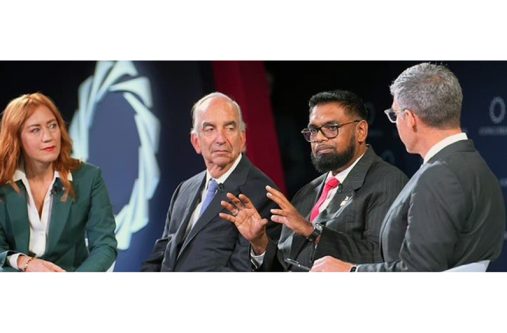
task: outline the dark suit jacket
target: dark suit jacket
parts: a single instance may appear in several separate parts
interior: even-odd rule
[[[60,200],[64,192],[58,177],[55,182],[53,202],[45,254],[40,258],[54,263],[68,271],[106,271],[113,263],[117,255],[115,233],[115,221],[107,190],[99,168],[83,163],[81,167],[72,173],[74,190],[76,194],[76,198],[69,197],[64,203]],[[30,231],[27,207],[27,192],[21,180],[16,183],[20,189],[19,194],[8,184],[0,187],[0,271],[15,271],[6,262],[7,256],[16,252],[33,255],[29,253],[29,245]],[[84,239],[88,238],[88,247]]]
[[[411,179],[390,208],[383,223],[381,234],[381,246],[384,263],[357,266],[359,271],[442,271],[453,267],[483,260],[493,260],[501,253],[505,223],[505,209],[502,193],[497,179],[491,171],[470,140],[456,142],[444,148],[423,165]]]
[[[191,216],[200,199],[206,177],[206,170],[180,184],[173,194],[167,216],[165,228],[162,237],[156,241],[154,248],[147,261],[143,264],[142,271],[251,271],[251,265],[249,259],[249,242],[240,235],[235,225],[219,218],[218,213],[222,211],[220,200],[228,200],[225,193],[230,192],[236,195],[242,193],[248,196],[263,217],[269,218],[270,210],[274,205],[266,196],[265,185],[275,186],[273,182],[243,155],[241,160],[236,168],[226,180],[202,215],[197,220],[185,239],[184,234]],[[271,236],[277,238],[279,233],[280,227],[271,222],[269,231]]]
[[[324,227],[317,247],[303,237],[294,233],[289,229],[283,226],[279,243],[270,242],[260,270],[274,271],[298,269],[285,263],[284,259],[288,257],[295,259],[305,266],[312,267],[314,259],[329,255],[351,262],[378,262],[380,257],[379,242],[380,227],[386,212],[408,179],[400,170],[384,161],[369,147],[364,155],[352,169],[326,209],[317,218],[314,223],[321,223]],[[294,197],[292,202],[302,216],[308,219],[312,209],[321,194],[327,174],[324,174],[303,187]]]

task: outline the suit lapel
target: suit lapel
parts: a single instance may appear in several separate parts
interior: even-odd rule
[[[314,223],[321,223],[326,224],[325,222],[329,220],[331,216],[335,216],[352,201],[355,191],[359,189],[363,184],[367,172],[376,158],[378,158],[370,145],[364,155],[352,169],[343,183],[338,187],[337,191],[325,210],[318,215]],[[320,185],[315,187],[309,192],[308,196],[313,198],[313,202],[309,205],[305,206],[308,210],[307,212],[300,211],[307,214],[305,217],[308,221],[310,213],[313,207],[318,200],[323,189],[327,175],[327,173],[317,179],[315,183]],[[296,258],[302,250],[306,242],[306,238],[299,236],[293,238],[291,250],[291,257]]]
[[[178,254],[178,257],[199,232],[211,221],[215,218],[222,209],[220,202],[222,200],[227,200],[225,191],[218,190],[215,196],[201,216],[197,219],[194,225],[185,239],[184,238],[183,244]]]
[[[344,186],[340,186],[333,198],[324,211],[319,214],[314,223],[321,223],[325,225],[328,220],[333,216],[340,214],[340,211],[346,207],[348,203],[352,202],[352,199],[354,195],[354,190]]]
[[[54,249],[56,247],[68,220],[71,206],[74,199],[69,196],[65,202],[62,202],[61,199],[65,191],[62,186],[59,178],[57,178],[53,187],[54,189],[58,189],[54,195],[53,200],[48,234],[48,238],[46,246],[46,253],[50,253],[49,249]]]
[[[228,191],[238,196],[240,187],[246,182],[246,179],[251,163],[244,154],[239,163],[234,171],[229,176],[219,189],[207,208],[197,220],[186,238],[178,254],[178,256],[183,252],[188,245],[203,228],[215,218],[222,209],[220,202],[222,200],[227,200],[226,195]]]
[[[21,252],[28,253],[29,248],[30,228],[27,206],[27,195],[26,190],[22,182],[18,180],[17,184],[20,190],[19,193],[15,191],[9,185],[9,189],[6,195],[5,203],[8,216],[11,223],[17,249]]]
[[[307,194],[302,193],[302,196],[307,199],[299,204],[297,204],[299,211],[304,217],[305,219],[309,221],[311,212],[313,207],[318,200],[323,189],[325,182],[327,173],[317,178],[317,179],[312,182],[314,186],[310,188]],[[290,250],[290,258],[297,258],[307,241],[303,236],[299,236],[292,232],[292,240]],[[316,221],[317,223],[318,217]]]
[[[331,216],[335,216],[353,200],[355,193],[358,190],[363,186],[366,175],[373,162],[378,158],[372,147],[368,146],[368,148],[363,156],[352,169],[347,176],[343,183],[339,186],[337,191],[325,210],[317,217],[316,222],[321,222],[329,220]]]
[[[194,181],[187,186],[186,193],[191,197],[193,197],[191,204],[187,205],[186,209],[182,215],[181,222],[177,230],[174,238],[170,244],[171,248],[169,252],[170,253],[169,264],[170,267],[174,267],[176,263],[176,259],[181,251],[179,246],[183,247],[182,244],[184,241],[186,230],[191,217],[200,199],[202,190],[206,177],[206,173],[203,171],[200,177],[196,177]]]

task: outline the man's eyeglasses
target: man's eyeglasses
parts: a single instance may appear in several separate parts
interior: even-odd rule
[[[362,120],[355,120],[341,124],[332,123],[326,124],[320,127],[316,127],[312,126],[307,128],[304,128],[301,132],[307,142],[313,142],[319,131],[328,139],[336,138],[339,133],[339,129],[344,126],[350,124],[359,122]]]
[[[397,111],[391,108],[387,109],[384,112],[387,116],[390,122],[395,123],[397,123],[396,122],[398,115],[399,114],[403,113],[406,109],[404,109]]]

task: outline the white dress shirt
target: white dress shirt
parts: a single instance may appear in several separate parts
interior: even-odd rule
[[[26,174],[22,167],[16,170],[13,177],[14,182],[21,180],[26,189],[28,196],[27,209],[30,228],[29,251],[32,252],[37,257],[41,257],[45,252],[50,220],[53,201],[53,195],[52,190],[56,178],[60,178],[59,172],[55,170],[53,179],[44,198],[41,216],[39,215]],[[9,265],[18,270],[17,262],[18,258],[22,253],[16,253],[7,257]],[[68,180],[72,181],[72,176],[69,172]]]
[[[187,236],[197,220],[200,216],[200,212],[202,204],[206,196],[209,183],[212,177],[207,169],[206,171],[206,179],[205,186],[201,193],[201,199],[199,203],[193,212],[186,229],[185,237]],[[241,160],[243,154],[240,154],[234,162],[230,169],[221,176],[214,180],[220,185],[224,183],[230,175],[234,171]]]
[[[453,135],[449,136],[432,146],[428,151],[424,158],[423,164],[426,163],[434,156],[440,151],[446,147],[456,142],[469,139],[468,138],[466,134],[467,133],[460,133]]]

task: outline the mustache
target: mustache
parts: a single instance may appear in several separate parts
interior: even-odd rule
[[[330,149],[335,152],[336,152],[336,147],[332,145],[323,144],[319,144],[313,149],[314,153],[318,153],[319,151],[324,150]]]

